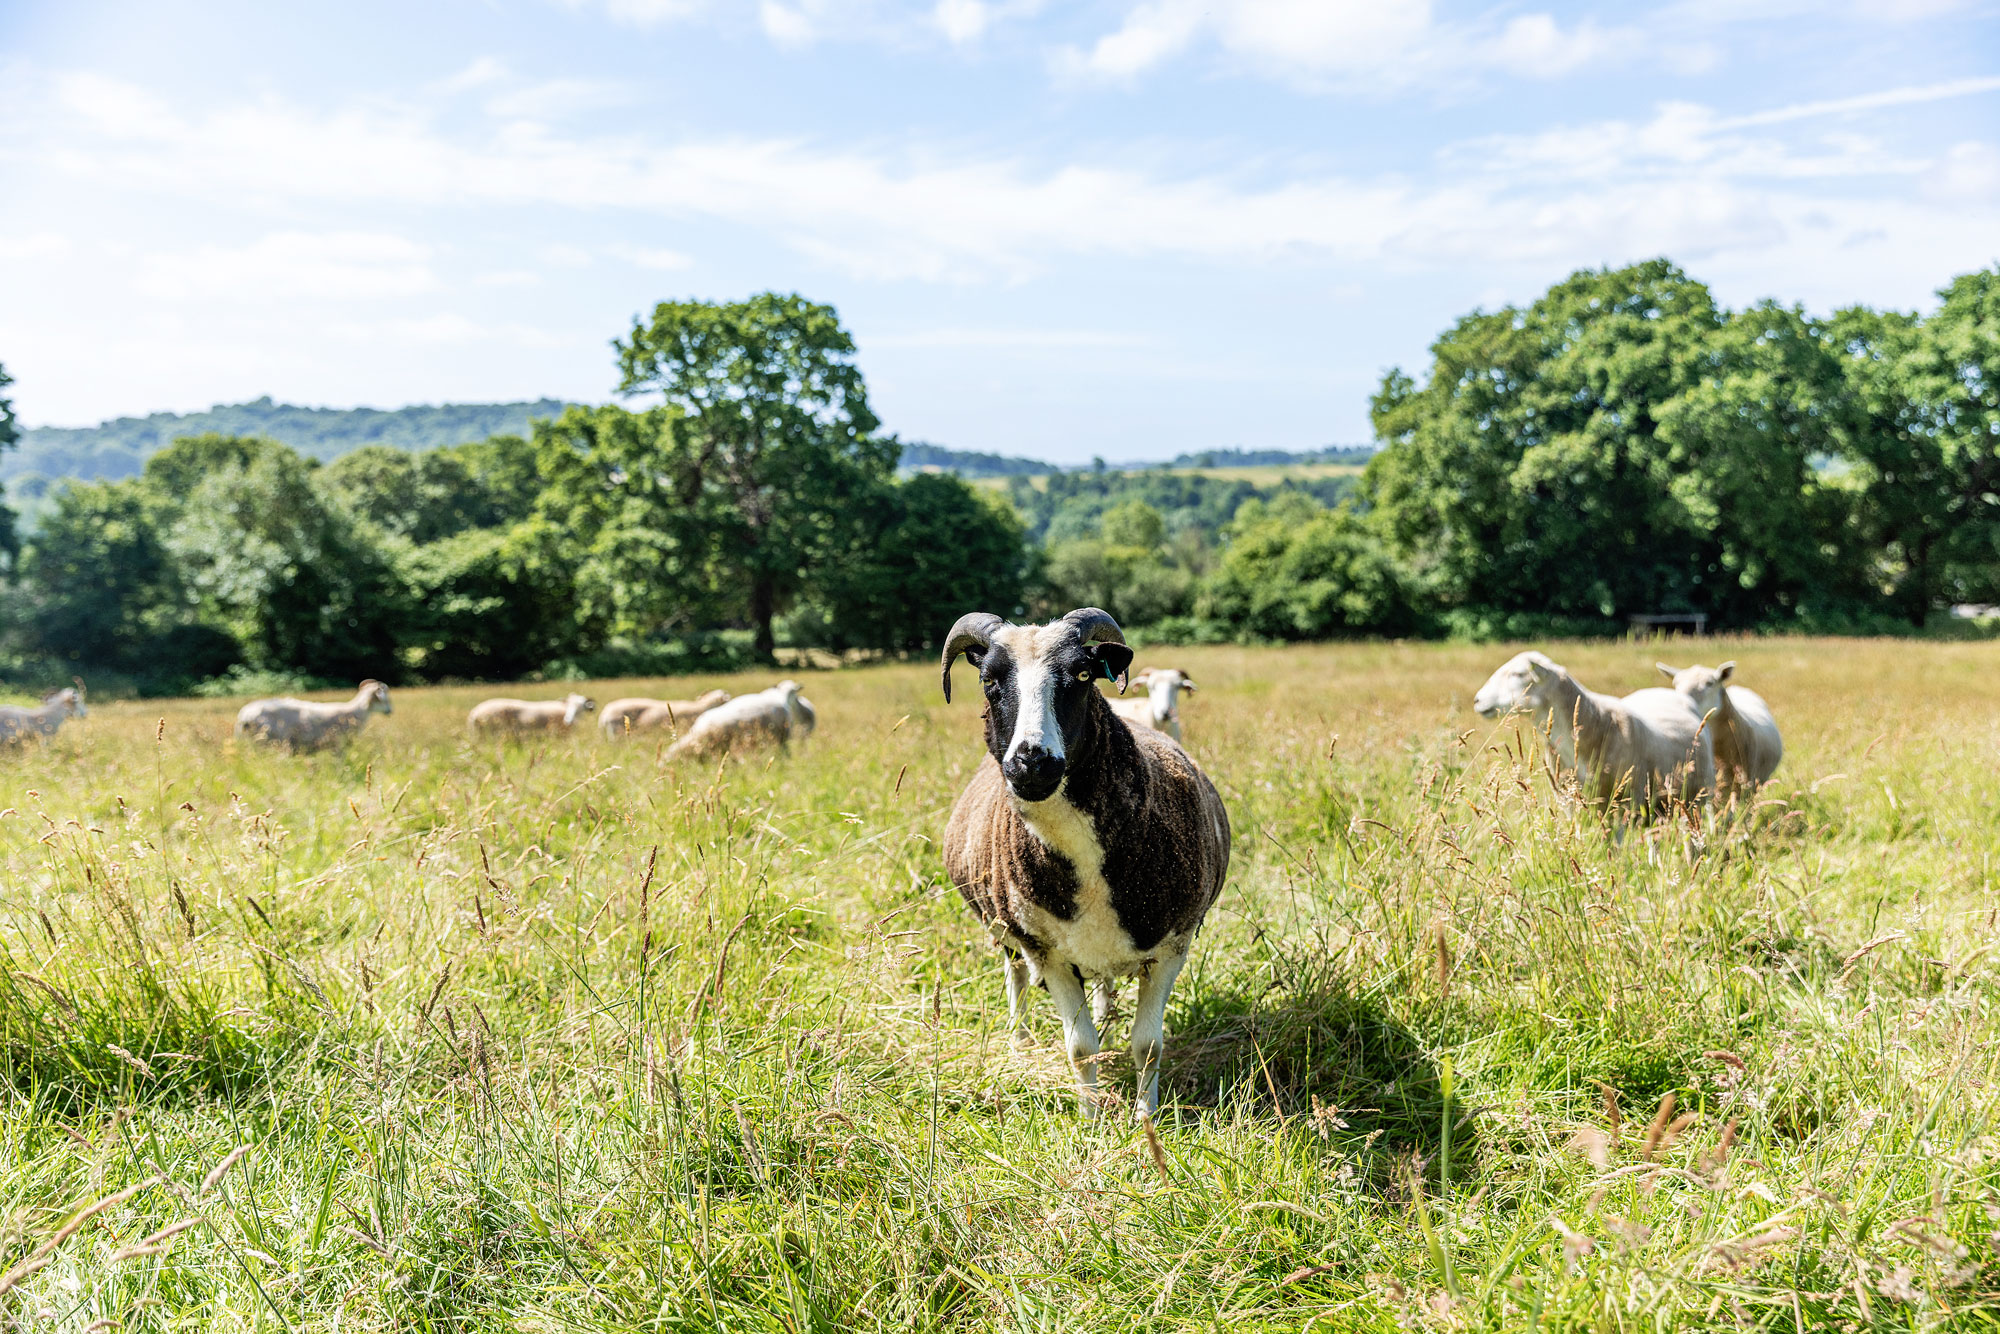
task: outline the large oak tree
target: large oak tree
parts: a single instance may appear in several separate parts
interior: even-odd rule
[[[848,547],[855,501],[892,474],[898,453],[894,441],[879,437],[851,338],[833,308],[790,295],[766,292],[741,302],[663,302],[616,343],[623,395],[657,393],[675,414],[667,424],[675,445],[667,454],[667,484],[685,507],[698,511],[720,539],[723,559],[743,576],[756,653],[768,660],[774,651],[774,617],[807,582],[816,564]]]

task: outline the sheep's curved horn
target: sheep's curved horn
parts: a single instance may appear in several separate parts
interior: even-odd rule
[[[1113,617],[1101,609],[1093,607],[1074,609],[1064,616],[1063,620],[1077,629],[1080,639],[1085,644],[1103,642],[1123,644],[1125,640],[1122,631]]]
[[[1006,624],[1002,617],[986,612],[974,612],[961,616],[946,637],[941,660],[941,682],[946,703],[951,702],[951,668],[959,656],[973,649],[984,650],[990,646],[991,634]]]
[[[1125,640],[1121,628],[1109,613],[1099,608],[1087,607],[1073,610],[1062,618],[1064,622],[1075,628],[1082,644],[1107,643],[1125,645]],[[1129,653],[1125,672],[1118,683],[1121,696],[1130,684]]]

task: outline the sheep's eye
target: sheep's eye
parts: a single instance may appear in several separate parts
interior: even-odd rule
[[[1092,674],[1087,670],[1078,672],[1076,679],[1082,683],[1088,683],[1092,678]]]

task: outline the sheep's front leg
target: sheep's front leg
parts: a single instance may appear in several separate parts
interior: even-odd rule
[[[1094,1021],[1101,1035],[1116,1013],[1116,992],[1113,978],[1108,975],[1098,975],[1092,979],[1092,1012]]]
[[[1164,1015],[1171,990],[1186,961],[1184,952],[1162,956],[1148,968],[1141,980],[1131,1034],[1132,1062],[1137,1073],[1136,1118],[1144,1122],[1157,1112],[1159,1075],[1164,1046]]]
[[[1043,969],[1042,979],[1062,1021],[1067,1052],[1076,1072],[1083,1116],[1094,1119],[1099,1113],[1096,1098],[1098,1076],[1096,1059],[1101,1049],[1097,1032],[1092,1020],[1080,975],[1071,964],[1053,961]]]
[[[1003,950],[1003,965],[1006,977],[1009,1025],[1015,1042],[1023,1046],[1032,1041],[1025,1017],[1025,1006],[1031,983],[1030,970],[1025,959],[1011,951]]]

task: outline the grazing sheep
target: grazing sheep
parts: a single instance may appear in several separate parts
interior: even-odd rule
[[[1182,690],[1195,692],[1197,685],[1180,670],[1169,668],[1149,668],[1131,677],[1132,683],[1144,687],[1148,693],[1142,698],[1110,700],[1113,711],[1133,725],[1162,731],[1178,742],[1183,740],[1177,697]]]
[[[596,703],[584,695],[572,692],[560,701],[530,701],[502,698],[483,700],[468,713],[468,725],[473,732],[502,732],[518,734],[539,731],[568,731],[573,727],[579,714],[596,709]]]
[[[607,739],[616,739],[634,731],[685,728],[696,718],[731,699],[730,693],[719,689],[709,691],[692,700],[661,700],[635,697],[615,700],[600,711],[600,727]]]
[[[798,682],[787,680],[764,691],[734,698],[701,713],[682,737],[665,751],[667,760],[705,756],[763,744],[786,746],[793,740],[802,740],[814,730],[817,717],[809,702],[800,695]]]
[[[1736,665],[1730,660],[1714,668],[1697,665],[1679,671],[1661,662],[1655,666],[1672,680],[1674,690],[1691,701],[1695,709],[1706,719],[1712,741],[1718,791],[1725,800],[1754,797],[1756,789],[1773,775],[1784,755],[1780,732],[1767,702],[1746,687],[1727,684]]]
[[[31,737],[46,738],[52,737],[68,717],[87,717],[81,681],[74,686],[53,692],[37,707],[0,706],[0,745],[23,743]]]
[[[392,714],[393,710],[386,685],[371,679],[362,681],[353,700],[340,704],[317,703],[288,697],[253,701],[241,707],[235,728],[237,736],[301,750],[315,749],[342,739],[359,730],[372,713]]]
[[[1714,788],[1714,760],[1709,737],[1691,703],[1671,690],[1650,688],[1621,699],[1588,690],[1544,654],[1528,650],[1499,668],[1475,696],[1475,710],[1483,717],[1498,718],[1515,711],[1533,714],[1535,725],[1546,735],[1552,761],[1562,772],[1573,773],[1586,797],[1602,808],[1613,804],[1647,813],[1674,799],[1690,802],[1702,799]]]
[[[1087,1116],[1095,1115],[1099,1032],[1085,997],[1085,984],[1134,973],[1141,978],[1130,1043],[1137,1076],[1136,1113],[1142,1121],[1156,1112],[1167,1000],[1197,931],[1224,885],[1230,850],[1229,818],[1215,787],[1181,748],[1161,732],[1127,726],[1093,683],[1127,674],[1132,654],[1112,616],[1086,607],[1044,626],[1015,626],[988,612],[964,615],[948,634],[942,656],[943,689],[949,702],[952,664],[962,654],[978,669],[985,700],[986,755],[955,805],[944,833],[943,860],[954,883],[1003,952],[1010,1016],[1017,1038],[1026,1038],[1022,996],[1030,982],[1042,986],[1056,1005]]]

